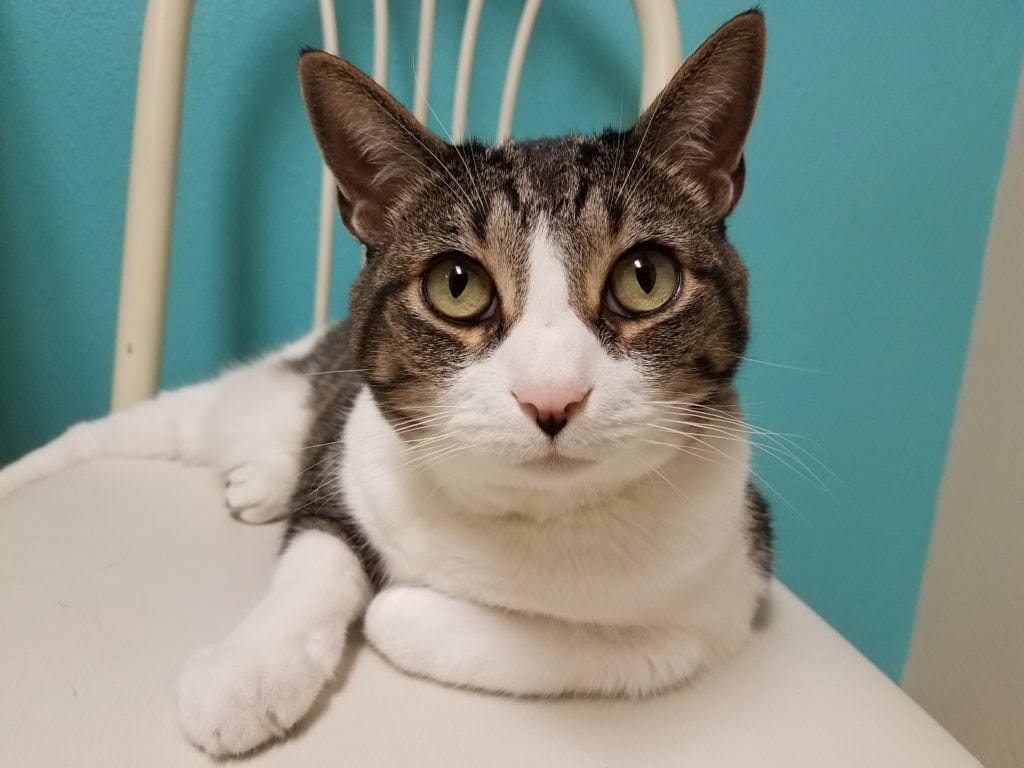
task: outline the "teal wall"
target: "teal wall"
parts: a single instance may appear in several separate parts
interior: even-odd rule
[[[751,266],[754,335],[741,386],[753,423],[813,440],[805,444],[838,478],[817,467],[825,491],[765,455],[758,461],[778,518],[780,575],[887,672],[898,677],[904,657],[961,370],[1024,38],[1024,4],[1015,1],[972,3],[879,0],[854,4],[766,0],[770,48],[763,102],[748,151],[748,187],[730,231]],[[48,439],[74,420],[102,415],[108,400],[122,223],[142,1],[123,1],[117,14],[102,0],[2,0],[0,9],[0,463]],[[163,380],[168,387],[209,376],[227,362],[272,347],[303,332],[310,320],[319,164],[304,118],[294,73],[296,51],[319,40],[315,3],[283,0],[200,2],[192,28]],[[518,136],[592,130],[631,119],[637,99],[639,60],[635,24],[626,1],[545,0],[528,57],[515,132]],[[494,129],[503,66],[519,3],[488,2],[478,51],[470,128],[485,137]],[[431,100],[447,121],[463,2],[441,1]],[[416,3],[392,1],[392,88],[408,103],[411,92]],[[370,63],[370,0],[339,2],[342,50],[365,69]],[[741,0],[679,2],[687,50],[747,3]],[[346,235],[338,234],[334,305],[340,314],[359,257]]]

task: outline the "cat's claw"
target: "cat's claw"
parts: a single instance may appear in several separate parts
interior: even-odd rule
[[[327,678],[312,658],[293,645],[266,647],[260,645],[227,642],[199,650],[188,660],[179,679],[177,694],[178,717],[186,737],[195,745],[213,756],[241,755],[271,740],[281,738],[309,711]]]
[[[243,464],[229,471],[226,476],[225,500],[233,515],[247,523],[260,524],[283,518],[287,513],[287,494],[272,484],[271,472],[261,469],[255,464]]]

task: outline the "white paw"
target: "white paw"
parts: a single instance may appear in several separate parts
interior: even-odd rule
[[[280,738],[309,710],[329,677],[299,645],[263,645],[226,642],[199,650],[187,661],[179,678],[177,693],[178,718],[185,735],[193,744],[214,756],[243,754],[273,739]]]
[[[426,588],[418,587],[392,587],[381,592],[371,601],[364,618],[364,636],[373,648],[396,667],[411,674],[454,684],[461,684],[458,637],[452,637],[452,630],[457,630],[458,624],[456,617],[451,616],[450,606],[452,599]]]
[[[269,522],[285,516],[288,511],[287,502],[295,477],[281,477],[285,473],[275,467],[273,462],[243,464],[229,471],[226,476],[225,500],[234,515],[246,522],[257,524]]]

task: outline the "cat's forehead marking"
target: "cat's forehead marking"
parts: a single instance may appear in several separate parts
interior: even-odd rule
[[[560,242],[551,236],[549,217],[541,213],[536,219],[526,256],[526,275],[522,309],[496,353],[499,366],[504,368],[516,386],[557,386],[586,390],[593,386],[588,374],[601,354],[600,344],[588,325],[580,316],[572,304],[571,280]]]
[[[476,254],[491,273],[500,294],[505,327],[510,329],[523,322],[529,305],[532,317],[556,307],[589,325],[600,308],[600,286],[606,266],[601,258],[610,248],[604,236],[609,227],[599,173],[589,177],[597,149],[584,153],[581,147],[590,147],[589,140],[572,138],[506,145],[486,150],[487,161],[478,165],[483,171],[485,213]],[[475,229],[466,214],[466,230]]]
[[[596,139],[585,139],[576,135],[557,139],[545,139],[516,143],[511,142],[499,147],[480,148],[482,164],[486,167],[489,179],[517,213],[522,215],[524,223],[542,212],[552,218],[579,213],[586,201],[593,181],[595,163],[604,153],[604,144]]]
[[[548,218],[542,215],[537,221],[528,256],[528,278],[523,315],[523,319],[543,327],[551,325],[560,316],[570,311],[568,282],[566,272],[566,267],[557,244],[550,237]]]

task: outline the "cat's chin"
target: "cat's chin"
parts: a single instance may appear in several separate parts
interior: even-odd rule
[[[544,506],[562,494],[578,495],[582,491],[589,493],[596,490],[623,487],[646,475],[612,456],[598,455],[580,457],[552,451],[543,455],[509,456],[475,456],[459,463],[449,462],[437,468],[437,478],[442,484],[451,487],[458,481],[460,487],[485,501],[484,506],[499,508],[509,502],[516,506]],[[533,499],[535,493],[542,493],[542,499]],[[558,501],[555,506],[564,506],[564,502]]]
[[[596,460],[575,458],[557,454],[553,454],[539,458],[523,461],[518,464],[519,467],[530,472],[561,474],[568,474],[588,469],[596,464]]]

